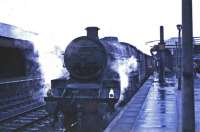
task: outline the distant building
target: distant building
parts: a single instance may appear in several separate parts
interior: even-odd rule
[[[175,53],[176,49],[177,47],[178,49],[178,37],[173,37],[165,41],[165,47],[170,49],[173,55]],[[194,37],[193,41],[194,43],[193,42],[194,47],[193,45],[194,51],[193,49],[194,52],[192,53],[196,54],[200,54],[200,49],[199,51],[200,43],[200,37]]]
[[[171,52],[174,57],[174,65],[176,65],[177,61],[177,59],[178,55],[176,51],[178,50],[179,46],[178,41],[178,37],[173,37],[165,41],[165,47],[169,49],[170,49]],[[193,60],[200,65],[200,37],[194,37],[193,42]]]

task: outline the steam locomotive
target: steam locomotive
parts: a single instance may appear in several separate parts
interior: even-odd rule
[[[66,130],[71,131],[80,131],[95,132],[102,131],[106,125],[112,118],[120,106],[122,106],[127,103],[134,94],[145,79],[151,73],[153,65],[151,56],[146,55],[140,51],[134,46],[124,42],[119,42],[116,37],[105,37],[99,40],[98,33],[98,27],[87,27],[87,36],[82,36],[75,39],[68,45],[64,53],[64,64],[70,74],[70,79],[62,78],[55,79],[51,81],[51,90],[45,98],[47,105],[47,111],[54,114],[55,117],[60,110],[64,116],[64,125]]]

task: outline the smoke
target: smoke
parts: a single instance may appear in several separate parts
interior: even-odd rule
[[[37,50],[39,55],[38,60],[44,81],[43,83],[44,87],[43,95],[46,95],[48,90],[51,88],[51,80],[58,78],[63,77],[67,78],[69,74],[67,70],[65,69],[63,61],[63,50],[61,50],[61,46],[56,43],[55,44],[52,40],[50,41],[47,37],[40,35],[41,36],[37,36],[34,40],[33,39],[35,48]]]
[[[33,42],[34,50],[35,54],[38,54],[38,57],[34,57],[30,55],[31,56],[26,56],[28,60],[33,60],[39,63],[39,65],[38,69],[33,68],[34,75],[39,74],[41,74],[37,71],[41,71],[42,76],[43,80],[44,81],[40,83],[44,86],[44,90],[41,94],[46,95],[48,90],[51,88],[51,80],[62,77],[68,78],[69,76],[69,74],[65,67],[64,68],[63,55],[64,51],[62,49],[66,48],[65,39],[56,38],[55,34],[44,32],[39,34],[31,32],[28,32],[18,28],[8,26],[10,27],[10,32],[8,33],[7,34],[15,38],[17,38],[31,41]],[[15,43],[15,45],[19,47],[22,46],[21,43],[16,43],[17,41]],[[30,67],[34,67],[32,64]],[[5,23],[4,26],[7,26]],[[35,59],[37,58],[38,60]]]
[[[124,94],[127,88],[128,88],[129,82],[129,74],[132,72],[137,70],[137,59],[133,56],[131,56],[131,57],[127,59],[123,59],[117,60],[112,63],[112,67],[111,68],[119,74],[120,78],[120,82],[121,92],[119,100],[120,103],[124,98]]]

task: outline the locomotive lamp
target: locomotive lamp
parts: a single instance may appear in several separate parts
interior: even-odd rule
[[[114,91],[112,87],[109,92],[109,98],[114,98]]]
[[[114,98],[114,91],[112,87],[109,92],[109,96],[110,102],[109,100],[110,111],[113,112],[115,111],[115,101],[113,100]]]

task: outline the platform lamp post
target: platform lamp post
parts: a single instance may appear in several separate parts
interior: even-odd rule
[[[178,70],[177,68],[178,72],[177,71],[178,74],[178,90],[181,90],[181,82],[182,78],[181,80],[182,67],[181,62],[182,64],[181,56],[182,58],[182,53],[181,49],[182,49],[181,39],[181,35],[182,25],[179,24],[177,25],[176,26],[178,30],[178,49],[177,50],[178,56],[177,60],[178,64],[178,68],[177,66]]]
[[[176,52],[175,56],[176,60],[175,58],[176,62],[175,67],[176,74],[176,78],[178,79],[179,75],[178,71],[179,73],[178,68],[178,42],[175,42],[175,48],[176,50],[175,54]]]

